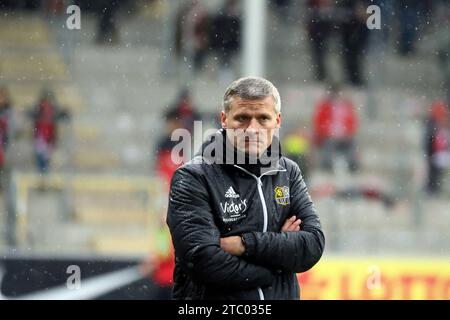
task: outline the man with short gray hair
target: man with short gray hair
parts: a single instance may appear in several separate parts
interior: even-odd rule
[[[205,142],[200,153],[176,171],[172,179],[167,219],[175,249],[175,263],[173,299],[299,299],[300,290],[295,273],[307,271],[318,262],[322,255],[324,247],[324,237],[318,217],[297,164],[281,155],[277,133],[281,125],[281,102],[279,92],[270,81],[258,77],[246,77],[234,81],[225,92],[221,117],[222,128],[209,141]]]

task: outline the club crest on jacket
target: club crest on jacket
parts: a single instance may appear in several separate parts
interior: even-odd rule
[[[286,205],[290,204],[290,200],[289,187],[287,186],[282,186],[284,187],[278,186],[274,189],[275,197],[275,199],[276,203],[282,205]]]

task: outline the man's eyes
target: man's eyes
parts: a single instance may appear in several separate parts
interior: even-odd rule
[[[271,120],[271,118],[267,116],[263,116],[259,118],[259,121],[262,122],[266,122]]]
[[[245,116],[237,116],[235,119],[238,121],[242,122],[250,120],[249,119],[249,117]],[[265,116],[258,117],[258,120],[261,121],[266,121],[270,120],[270,117],[266,116]]]

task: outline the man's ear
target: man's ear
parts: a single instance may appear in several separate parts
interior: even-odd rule
[[[281,114],[282,113],[278,112],[276,120],[277,124],[276,128],[280,128],[281,126]]]
[[[222,128],[226,129],[227,127],[227,122],[226,124],[227,117],[225,111],[222,111],[221,114],[221,122]]]

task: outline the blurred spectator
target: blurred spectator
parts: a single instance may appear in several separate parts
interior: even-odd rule
[[[68,17],[66,10],[71,3],[66,0],[42,0],[42,6],[46,16],[45,19],[48,20],[51,26],[54,33],[54,36],[58,43],[59,48],[63,54],[64,59],[67,64],[71,67],[73,64],[74,54],[74,43],[77,42],[74,37],[76,33],[66,27],[66,21]]]
[[[389,42],[389,37],[392,33],[393,27],[393,20],[395,19],[394,0],[373,0],[371,4],[377,5],[380,9],[381,25],[381,30],[379,30],[380,34],[376,33],[375,34],[376,39],[381,41],[383,45],[389,45],[388,40]]]
[[[179,128],[182,128],[182,123],[179,118],[178,109],[172,108],[166,113],[165,118],[165,127],[166,131],[163,136],[159,141],[157,145],[156,154],[156,172],[158,176],[162,178],[166,185],[166,189],[169,190],[171,178],[176,169],[179,167],[179,164],[175,163],[177,161],[173,161],[171,155],[173,147],[179,142],[177,141],[172,141],[171,136],[173,131]]]
[[[101,9],[100,14],[98,21],[97,42],[99,44],[115,44],[119,42],[119,34],[117,24],[118,24],[117,13],[119,6],[120,2],[117,0],[109,0],[107,1],[103,1],[103,5]]]
[[[423,0],[419,2],[419,12],[418,16],[419,22],[419,28],[423,30],[422,32],[428,29],[432,26],[432,21],[436,18],[435,14],[435,10],[439,7],[439,2],[444,3],[449,1],[446,0]]]
[[[207,11],[200,0],[189,0],[184,6],[183,4],[177,13],[175,31],[175,52],[178,58],[186,59],[190,69],[193,64],[194,71],[197,72],[203,68],[205,59],[209,45],[209,29],[210,19]]]
[[[213,19],[211,27],[211,48],[217,52],[218,54],[220,65],[220,81],[223,83],[229,83],[234,79],[234,75],[232,71],[232,59],[240,48],[241,24],[241,16],[239,4],[239,1],[235,0],[226,0],[223,8],[217,13]]]
[[[314,73],[316,80],[321,81],[327,80],[326,64],[325,55],[327,48],[327,44],[332,32],[339,32],[342,38],[342,57],[344,60],[344,67],[347,74],[348,81],[352,84],[358,86],[364,85],[362,68],[368,36],[368,29],[366,25],[367,16],[366,11],[368,4],[363,0],[345,0],[337,2],[330,0],[308,0],[307,4],[309,13],[307,27],[310,40],[312,54]]]
[[[271,4],[275,7],[274,8],[282,23],[287,23],[291,22],[291,15],[290,15],[292,8],[292,0],[271,0]]]
[[[443,73],[444,79],[444,88],[446,96],[447,101],[447,105],[450,106],[450,5],[446,9],[446,19],[444,25],[437,34],[438,48],[437,47],[438,53],[439,61],[441,65],[441,69]]]
[[[161,224],[156,233],[156,254],[150,254],[145,260],[140,263],[141,271],[145,275],[150,276],[157,287],[154,299],[159,300],[167,300],[171,299],[173,281],[174,261],[174,251],[169,233],[165,224],[165,212],[162,216]],[[163,179],[167,192],[170,188],[171,179],[175,170],[181,165],[172,159],[172,148],[180,142],[171,140],[171,136],[172,132],[177,129],[182,128],[182,122],[177,108],[172,108],[165,114],[166,130],[164,135],[158,143],[156,151],[156,172],[159,177]]]
[[[53,91],[48,90],[43,90],[38,103],[29,114],[33,122],[34,142],[35,158],[38,171],[42,174],[48,173],[52,153],[58,139],[57,125],[60,120],[66,119],[70,116],[67,111],[61,109],[54,101]]]
[[[159,177],[163,179],[167,191],[169,191],[172,177],[176,169],[182,164],[177,161],[184,159],[172,159],[172,148],[180,142],[178,141],[172,141],[171,136],[174,130],[182,128],[187,129],[192,133],[193,127],[193,122],[197,116],[191,102],[189,92],[185,89],[183,89],[177,101],[165,114],[165,127],[166,131],[163,136],[158,142],[156,152],[156,172]],[[160,227],[155,235],[156,239],[156,253],[148,256],[140,265],[141,272],[145,275],[150,276],[157,287],[156,293],[154,299],[159,300],[167,300],[171,299],[173,281],[174,263],[174,250],[170,236],[165,221],[165,212],[162,216]],[[182,154],[178,156],[186,156]]]
[[[303,178],[307,181],[309,171],[309,167],[310,163],[309,158],[310,145],[308,136],[306,132],[301,128],[297,128],[284,137],[282,144],[283,152],[287,158],[291,159],[296,162],[299,166],[301,170]]]
[[[64,4],[64,0],[46,0],[44,4],[44,9],[48,15],[52,16],[53,15],[63,15],[65,14],[65,10],[66,8]]]
[[[428,171],[428,177],[426,187],[427,192],[430,194],[437,194],[440,192],[442,185],[442,176],[445,169],[449,167],[450,163],[450,142],[449,119],[449,110],[447,105],[442,101],[437,101],[432,104],[430,115],[426,122],[425,141],[425,146]]]
[[[182,159],[172,159],[172,148],[180,142],[178,141],[172,141],[171,136],[174,130],[181,128],[187,129],[192,134],[194,121],[200,119],[200,115],[196,112],[191,100],[189,91],[185,88],[181,92],[175,104],[171,106],[165,115],[165,125],[166,131],[158,143],[156,153],[156,171],[158,176],[162,178],[166,186],[168,192],[172,176],[176,169],[182,164],[177,161]],[[173,282],[174,260],[174,251],[168,230],[165,221],[165,213],[163,215],[161,226],[156,235],[158,250],[157,254],[148,256],[141,264],[141,269],[143,273],[151,276],[157,287],[157,291],[155,299],[162,300],[171,299],[171,293]],[[183,158],[187,155],[182,154],[178,155]]]
[[[311,49],[311,54],[313,62],[312,66],[315,78],[319,81],[324,81],[327,77],[325,65],[325,53],[327,49],[326,45],[333,28],[334,1],[330,0],[308,0],[307,3],[308,8],[307,29],[308,31]]]
[[[189,89],[185,88],[181,90],[181,91],[175,103],[171,108],[173,108],[177,114],[178,117],[181,122],[181,127],[187,129],[191,134],[193,131],[194,121],[202,119],[200,115],[197,111],[192,101],[191,95]]]
[[[155,234],[155,251],[147,256],[139,265],[140,272],[144,276],[150,277],[156,285],[156,291],[153,297],[154,300],[170,300],[172,295],[173,275],[175,264],[175,259],[174,250],[169,231],[165,223],[166,214],[165,216],[165,212],[162,216],[161,224]]]
[[[176,101],[165,114],[165,125],[166,131],[163,136],[159,141],[157,145],[156,156],[156,170],[159,176],[165,180],[168,188],[169,188],[172,175],[178,166],[178,159],[174,161],[171,157],[172,148],[180,142],[178,141],[172,141],[171,136],[174,130],[181,128],[187,129],[191,134],[192,137],[194,125],[194,121],[200,120],[200,114],[195,110],[188,89],[184,88],[181,91]],[[188,155],[179,155],[183,157]]]
[[[337,154],[342,153],[345,157],[350,171],[353,172],[358,169],[357,157],[355,147],[355,135],[357,131],[358,121],[353,104],[350,100],[342,96],[339,88],[336,84],[332,84],[329,88],[329,95],[317,104],[315,110],[313,122],[314,130],[314,140],[321,152],[322,159],[321,164],[324,169],[329,170],[333,170],[333,162]]]
[[[6,86],[2,86],[0,89],[0,171],[3,173],[6,157],[6,151],[13,132],[14,124],[14,119],[12,107],[9,92]]]
[[[340,25],[342,38],[344,64],[347,75],[347,77],[351,84],[358,86],[364,85],[362,68],[364,55],[366,54],[366,47],[369,29],[367,28],[366,21],[367,17],[366,10],[369,4],[365,1],[359,0],[345,0],[338,2],[339,9],[341,12],[341,17],[342,21]]]
[[[175,265],[175,255],[170,233],[165,221],[166,221],[166,214],[165,210],[161,217],[160,225],[158,230],[156,233],[156,253],[154,256],[153,262],[155,266],[152,276],[153,280],[158,287],[158,289],[155,298],[157,300],[170,300],[172,296],[173,276]]]
[[[399,53],[404,56],[414,54],[417,40],[419,38],[418,34],[420,27],[420,22],[430,21],[431,1],[425,0],[397,0],[400,26],[399,41]]]

